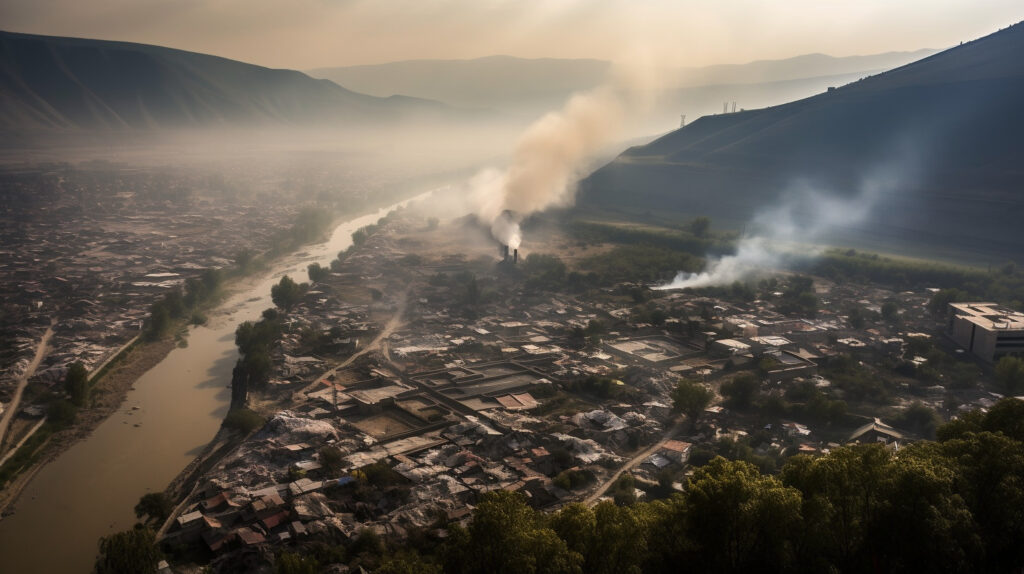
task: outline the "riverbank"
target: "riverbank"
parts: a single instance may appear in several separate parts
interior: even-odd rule
[[[41,429],[46,435],[35,441],[27,441],[32,462],[17,470],[16,474],[0,490],[0,519],[16,510],[17,500],[39,470],[95,431],[102,423],[111,417],[128,398],[133,386],[142,375],[161,362],[180,344],[188,345],[188,325],[182,320],[173,329],[174,334],[154,341],[137,337],[111,356],[110,362],[99,365],[90,381],[90,406],[79,410],[71,426],[55,431],[46,426]],[[277,253],[272,249],[257,256],[258,264],[249,267],[247,271],[230,275],[220,294],[203,304],[199,310],[214,315],[227,315],[231,311],[222,307],[234,295],[252,289],[274,272],[279,264],[310,246],[328,243],[336,229],[353,220],[380,211],[381,207],[375,207],[336,217],[314,241],[297,245],[289,252]]]
[[[154,357],[155,366],[139,368],[135,375],[142,373],[134,383],[120,387],[128,398],[121,403],[112,391],[107,399],[115,405],[113,413],[58,456],[48,456],[46,464],[36,465],[17,480],[18,500],[15,513],[0,521],[0,569],[32,574],[59,571],[87,571],[93,562],[98,539],[132,527],[137,521],[132,508],[145,493],[164,491],[177,477],[183,491],[194,487],[187,479],[220,457],[219,437],[231,394],[228,385],[238,354],[233,340],[238,323],[257,320],[265,309],[272,307],[271,290],[283,274],[303,281],[309,263],[328,264],[352,244],[352,233],[411,200],[405,200],[359,216],[348,216],[335,225],[328,241],[305,245],[289,256],[281,255],[246,277],[234,276],[224,288],[224,300],[209,313],[205,324],[189,327],[183,346],[167,340],[161,354]],[[61,553],[47,552],[37,541],[48,538],[61,540]],[[122,369],[139,358],[134,354],[118,366]],[[232,440],[223,444],[230,450]]]
[[[117,411],[140,376],[164,359],[176,346],[172,339],[135,344],[104,373],[100,373],[91,390],[92,401],[89,408],[80,410],[73,425],[50,435],[41,445],[36,446],[37,458],[32,464],[24,468],[0,492],[0,516],[7,514],[31,480],[40,469],[77,443],[87,437],[102,423]]]

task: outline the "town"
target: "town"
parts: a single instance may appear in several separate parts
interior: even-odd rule
[[[1024,329],[1024,315],[993,304],[943,304],[941,286],[898,292],[865,282],[842,282],[790,273],[768,273],[758,282],[704,290],[653,290],[641,281],[601,281],[594,271],[624,247],[583,240],[564,229],[538,231],[537,253],[497,244],[471,217],[443,222],[405,208],[356,233],[355,244],[328,267],[310,265],[310,283],[284,277],[261,321],[242,325],[235,337],[243,354],[232,383],[232,410],[224,424],[241,438],[202,460],[171,488],[178,507],[150,512],[162,543],[178,564],[260,564],[268,547],[282,549],[309,543],[445,536],[451,524],[466,524],[480,495],[498,490],[520,492],[536,510],[557,510],[572,502],[629,504],[682,491],[688,475],[717,455],[748,462],[771,474],[791,455],[825,453],[844,444],[882,444],[893,451],[914,440],[934,438],[936,426],[968,410],[990,407],[1004,395],[992,378],[991,364]]]
[[[339,164],[306,169],[240,160],[226,167],[220,163],[179,166],[127,166],[105,161],[8,165],[0,172],[4,250],[0,251],[3,307],[0,320],[0,467],[47,419],[70,418],[64,408],[53,414],[55,399],[63,396],[69,365],[79,364],[93,377],[142,336],[155,304],[169,293],[185,290],[194,311],[182,321],[199,325],[206,320],[201,303],[216,304],[223,280],[260,271],[268,262],[320,236],[332,222],[332,214],[370,208],[373,202],[390,197],[386,188],[407,175],[398,171],[385,177]],[[79,426],[92,427],[120,406],[130,379],[124,389],[94,390],[90,410],[78,419]],[[165,353],[176,341],[170,340],[149,350]]]

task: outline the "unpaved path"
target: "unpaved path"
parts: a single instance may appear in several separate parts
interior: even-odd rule
[[[403,319],[407,305],[409,288],[399,296],[394,314],[379,334],[367,345],[340,364],[327,371],[315,379],[313,383],[292,395],[293,402],[301,402],[305,400],[307,394],[316,390],[320,387],[321,381],[327,379],[338,371],[346,368],[359,358],[381,347],[390,335],[404,323]]]
[[[11,419],[17,413],[23,393],[27,385],[29,379],[35,372],[48,350],[49,342],[53,334],[53,324],[52,322],[42,337],[38,345],[33,359],[19,378],[17,384],[16,390],[11,401],[5,410],[2,419],[0,419],[0,445],[2,445]]]
[[[625,472],[630,470],[639,464],[648,457],[657,452],[683,428],[683,422],[676,416],[675,423],[671,428],[665,432],[661,440],[637,454],[621,467],[591,494],[582,503],[588,506],[593,506],[607,491],[614,482]]]

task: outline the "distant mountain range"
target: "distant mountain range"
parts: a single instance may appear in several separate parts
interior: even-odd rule
[[[885,192],[868,220],[831,234],[831,240],[872,247],[967,260],[978,258],[1024,258],[1024,108],[1024,25],[1018,24],[1001,31],[898,68],[799,101],[758,110],[706,116],[651,143],[630,149],[583,181],[581,204],[636,213],[647,211],[704,214],[737,226],[785,200],[787,190],[800,183],[852,197],[872,178],[889,178],[880,186]]]
[[[311,76],[328,79],[358,91],[379,96],[403,94],[440,101],[456,106],[491,109],[509,113],[535,114],[560,107],[571,93],[596,87],[606,81],[611,65],[608,61],[589,59],[527,59],[508,56],[492,56],[467,60],[417,60],[371,65],[314,69],[307,71]],[[666,94],[664,106],[672,115],[686,113],[693,117],[720,109],[723,101],[738,101],[741,106],[751,107],[783,102],[823,90],[832,82],[848,81],[910,62],[936,52],[930,49],[913,52],[894,52],[869,56],[837,57],[815,54],[774,61],[760,61],[737,65],[720,65],[697,68],[664,69],[660,72]]]
[[[354,92],[325,79],[314,79],[298,71],[266,68],[218,57],[155,46],[130,43],[0,32],[0,130],[99,130],[234,126],[245,125],[350,125],[408,119],[412,117],[455,115],[455,111],[443,104],[406,96],[377,97]]]

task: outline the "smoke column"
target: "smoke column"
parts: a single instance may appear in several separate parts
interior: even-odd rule
[[[826,239],[830,232],[838,228],[854,226],[866,221],[885,195],[899,191],[912,176],[916,162],[906,162],[877,169],[862,180],[857,194],[849,198],[823,192],[807,184],[796,186],[784,195],[780,207],[760,213],[752,220],[748,234],[741,238],[735,254],[709,261],[706,270],[698,273],[679,272],[669,284],[652,287],[657,290],[692,288],[726,285],[766,271],[784,269],[794,262],[818,256],[823,248],[816,245]]]
[[[517,142],[509,165],[505,170],[489,169],[481,171],[468,184],[469,200],[477,217],[490,226],[494,237],[511,248],[518,248],[521,237],[519,222],[525,216],[551,208],[571,205],[574,198],[576,180],[585,168],[587,161],[619,135],[624,121],[630,111],[643,105],[643,96],[651,93],[641,72],[652,68],[631,69],[619,67],[606,85],[572,96],[561,110],[547,114],[529,126]]]

